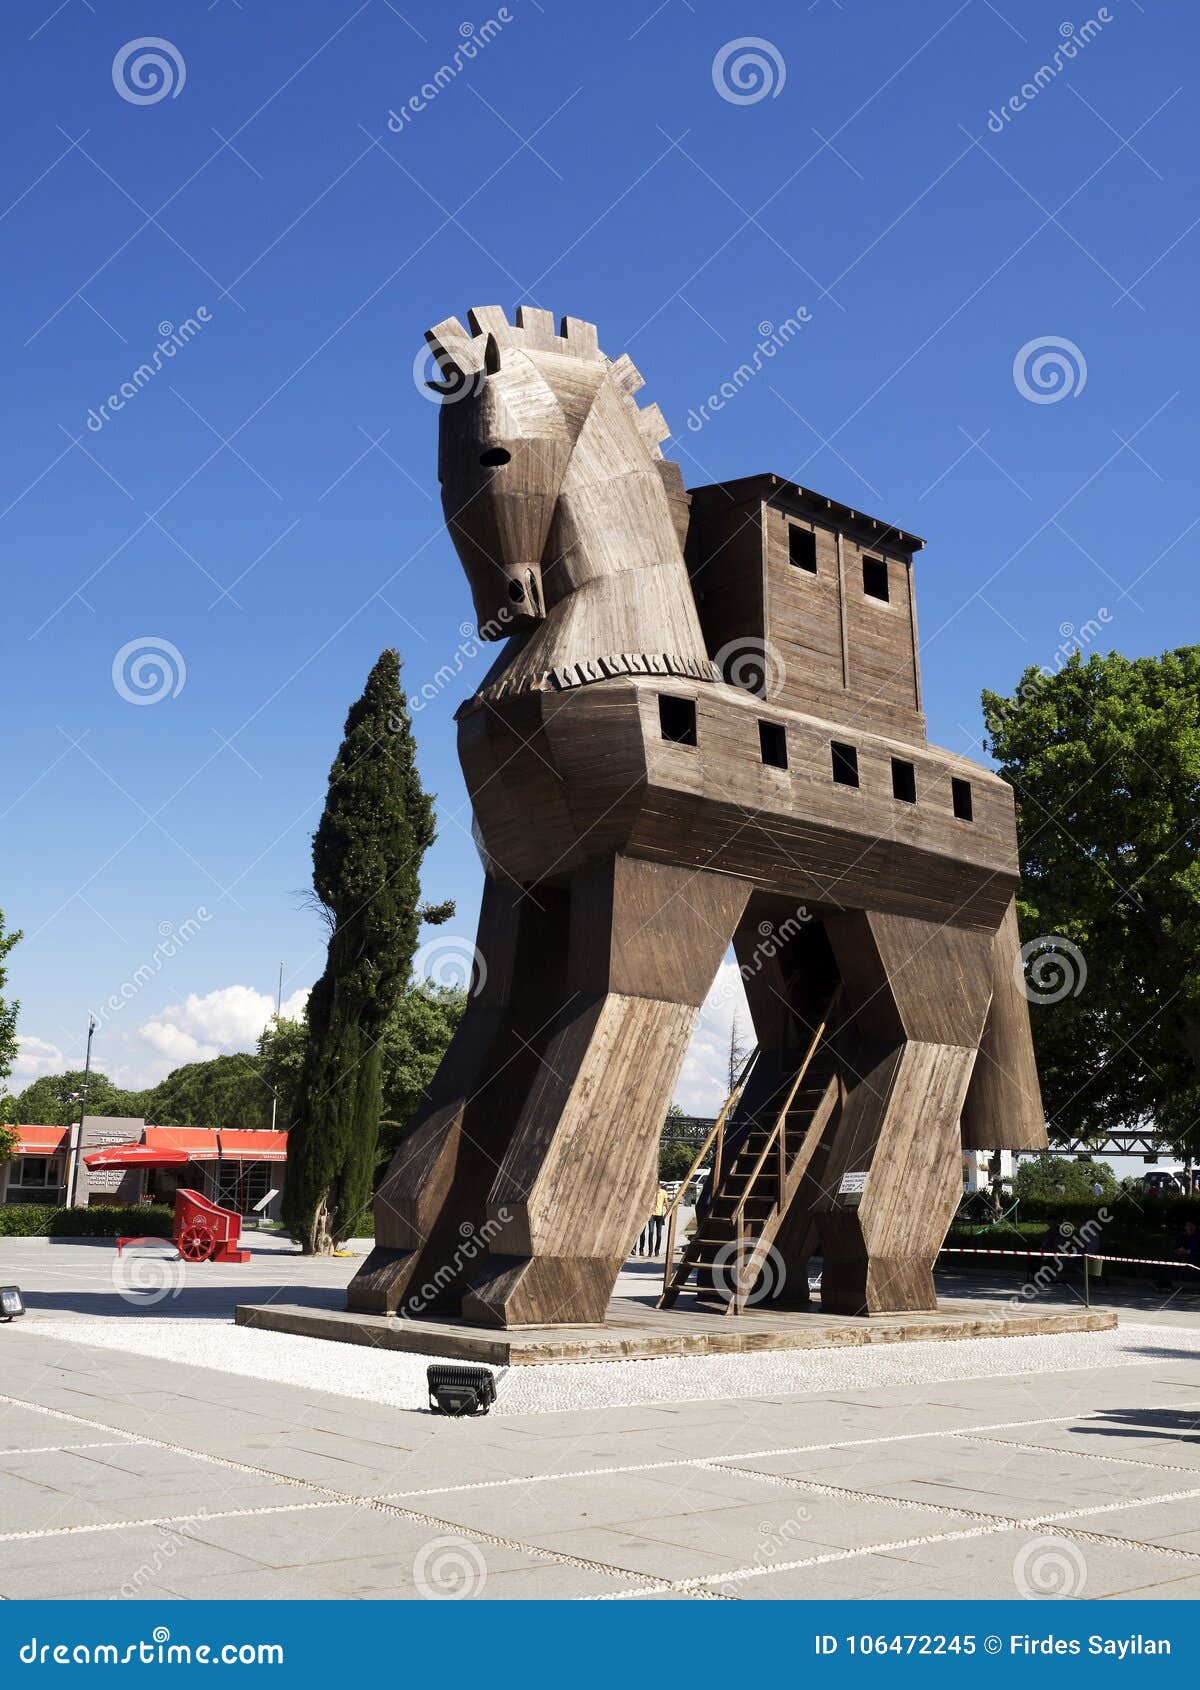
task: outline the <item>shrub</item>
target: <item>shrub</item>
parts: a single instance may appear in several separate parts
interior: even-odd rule
[[[945,1245],[1020,1251],[1038,1249],[1051,1221],[1070,1223],[1077,1235],[1089,1222],[1096,1228],[1088,1234],[1087,1253],[1108,1256],[1171,1260],[1187,1219],[1200,1220],[1200,1197],[1171,1196],[1146,1198],[1143,1194],[1133,1197],[1123,1194],[1108,1201],[1091,1199],[1077,1202],[1027,1199],[1020,1202],[1020,1219],[994,1224],[953,1223]],[[985,1258],[951,1255],[943,1259],[943,1267],[1019,1266],[1018,1262],[996,1258],[990,1265]],[[1126,1270],[1139,1277],[1153,1277],[1155,1269],[1145,1267]],[[1186,1280],[1200,1282],[1200,1276],[1187,1273]]]
[[[0,1237],[99,1237],[138,1236],[171,1237],[174,1217],[170,1208],[153,1206],[126,1208],[100,1206],[54,1208],[47,1205],[0,1205]]]

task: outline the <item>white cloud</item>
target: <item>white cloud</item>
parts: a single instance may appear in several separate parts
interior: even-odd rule
[[[171,1069],[191,1062],[207,1060],[222,1054],[253,1050],[260,1034],[274,1013],[274,999],[268,994],[240,985],[232,985],[202,995],[190,994],[183,1004],[167,1005],[156,1017],[138,1027],[138,1033],[159,1057],[157,1078],[164,1077]],[[309,991],[304,988],[283,1001],[281,1014],[294,1020],[303,1014]]]
[[[708,995],[700,1010],[697,1025],[684,1060],[674,1099],[687,1114],[713,1116],[718,1113],[728,1093],[728,1073],[731,1029],[736,1014],[740,1043],[749,1048],[753,1043],[753,1029],[737,962],[728,957],[721,965]]]
[[[7,1083],[15,1090],[22,1089],[39,1077],[64,1071],[68,1065],[63,1052],[54,1044],[30,1035],[18,1035],[18,1053],[13,1064],[11,1077]]]

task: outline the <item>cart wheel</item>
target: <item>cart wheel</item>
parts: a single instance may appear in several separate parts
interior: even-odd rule
[[[205,1225],[197,1222],[187,1225],[180,1234],[178,1241],[178,1247],[181,1257],[188,1261],[199,1262],[209,1259],[214,1251],[216,1241],[215,1234]]]

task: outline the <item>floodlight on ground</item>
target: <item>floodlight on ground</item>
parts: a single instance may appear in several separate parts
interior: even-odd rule
[[[19,1287],[12,1285],[0,1287],[0,1317],[6,1323],[26,1312],[23,1297]]]
[[[457,1416],[486,1414],[496,1399],[495,1378],[489,1368],[478,1366],[429,1365],[427,1372],[430,1412]]]

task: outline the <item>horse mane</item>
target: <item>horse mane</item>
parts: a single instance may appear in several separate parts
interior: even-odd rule
[[[651,458],[662,460],[661,442],[672,433],[657,402],[641,408],[634,397],[645,386],[644,379],[627,353],[612,361],[600,349],[597,325],[569,316],[561,317],[557,331],[551,311],[522,305],[516,308],[516,322],[511,324],[501,306],[473,307],[468,313],[469,331],[453,316],[427,330],[425,337],[444,380],[429,385],[452,401],[484,378],[488,365],[490,339],[501,356],[507,347],[530,354],[556,354],[604,366],[612,384],[633,413],[640,436]]]

